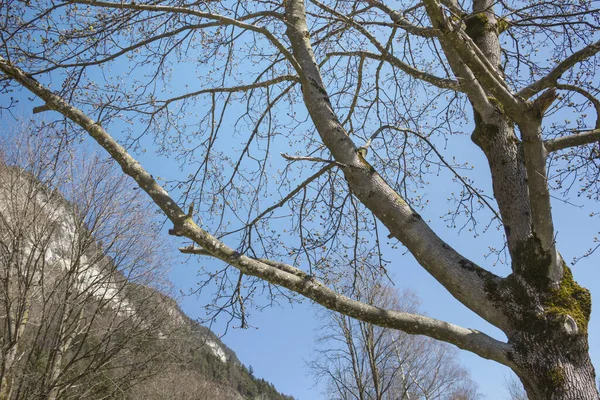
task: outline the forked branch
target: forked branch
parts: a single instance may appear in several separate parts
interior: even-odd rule
[[[518,92],[517,94],[524,99],[528,99],[541,91],[554,85],[562,75],[576,64],[587,59],[600,51],[600,41],[597,41],[572,54],[553,68],[548,74]]]
[[[379,9],[389,15],[390,19],[399,27],[407,32],[418,36],[427,37],[437,37],[440,33],[438,30],[431,27],[423,27],[412,24],[409,20],[398,12],[392,9],[385,4],[381,1],[377,0],[368,0],[369,4],[371,4],[375,7]]]

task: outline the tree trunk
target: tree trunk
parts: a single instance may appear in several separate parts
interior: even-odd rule
[[[490,298],[494,298],[498,307],[506,314],[510,322],[510,328],[504,329],[513,350],[507,355],[513,364],[511,367],[521,380],[531,400],[584,400],[599,399],[595,381],[595,372],[589,356],[588,335],[588,324],[591,311],[591,297],[588,290],[578,285],[573,278],[570,270],[563,261],[563,277],[557,289],[547,286],[548,279],[545,275],[531,276],[531,270],[545,271],[539,266],[546,264],[547,259],[537,256],[535,245],[529,244],[528,248],[534,256],[529,259],[528,268],[521,267],[513,269],[524,273],[513,273],[497,286],[488,286]],[[522,255],[516,260],[523,259]]]
[[[517,276],[508,277],[513,283],[513,299],[518,306],[513,308],[515,330],[507,334],[514,349],[513,359],[516,365],[515,371],[521,379],[530,399],[547,399],[574,400],[599,399],[595,381],[595,372],[589,356],[588,335],[588,324],[591,311],[591,297],[588,290],[580,286],[574,281],[570,270],[563,261],[563,277],[558,288],[546,289],[547,276],[539,276],[535,282],[530,276],[528,281],[539,283],[537,287],[527,284],[524,278]],[[530,265],[530,269],[536,270],[537,265]]]
[[[6,350],[3,359],[3,363],[1,371],[2,375],[0,379],[0,400],[10,399],[11,395],[12,383],[12,378],[14,362],[16,358],[17,350],[17,343],[15,342]]]
[[[570,268],[560,259],[562,276],[556,279],[555,275],[549,274],[551,264],[557,262],[550,249],[546,248],[532,227],[533,221],[523,145],[515,134],[514,125],[498,108],[492,117],[485,121],[475,112],[476,127],[471,139],[483,150],[488,160],[495,194],[503,223],[512,262],[512,274],[499,285],[490,282],[486,287],[488,295],[506,317],[506,325],[502,327],[514,349],[508,356],[514,364],[513,369],[520,378],[531,400],[569,399],[598,399],[594,369],[589,356],[587,327],[591,311],[591,297],[589,291],[575,283]]]
[[[596,375],[588,353],[588,343],[586,335],[578,335],[571,337],[564,335],[557,335],[551,338],[552,333],[542,332],[537,335],[520,333],[512,340],[518,350],[514,355],[514,359],[519,368],[518,374],[530,400],[595,400],[599,398],[594,379]]]

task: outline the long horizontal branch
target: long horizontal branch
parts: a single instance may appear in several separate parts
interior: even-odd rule
[[[299,82],[298,76],[294,75],[283,75],[273,78],[248,84],[244,84],[236,86],[208,88],[199,90],[164,100],[156,100],[155,103],[160,105],[160,108],[163,108],[174,102],[205,94],[224,93],[231,93],[242,92],[254,89],[263,88],[282,82]]]
[[[554,85],[562,75],[576,64],[594,55],[600,51],[600,40],[585,47],[568,57],[557,65],[546,75],[535,82],[524,88],[517,93],[521,98],[528,99],[541,91]]]
[[[313,300],[327,308],[368,323],[383,327],[399,330],[411,334],[423,335],[446,342],[451,343],[462,349],[472,352],[484,358],[494,360],[508,366],[512,364],[507,355],[511,348],[508,344],[497,340],[477,330],[466,328],[436,319],[417,314],[395,311],[372,306],[349,298],[332,290],[304,271],[288,264],[266,259],[257,259],[241,256],[248,260],[275,268],[289,276],[293,276],[293,280],[300,280],[307,289],[305,293],[298,292]],[[215,256],[204,248],[190,247],[184,247],[179,249],[183,253],[210,256]]]
[[[60,113],[65,117],[82,127],[120,166],[124,172],[135,180],[141,189],[145,191],[173,224],[172,234],[189,238],[209,254],[239,269],[242,273],[260,278],[300,294],[330,309],[370,323],[404,331],[408,333],[424,335],[450,343],[488,359],[494,360],[508,366],[513,365],[508,356],[511,346],[476,330],[465,328],[423,316],[377,308],[348,298],[325,286],[302,271],[286,264],[268,260],[257,260],[238,253],[197,225],[177,204],[143,167],[98,124],[79,109],[71,105],[0,56],[0,69],[46,103],[47,107]]]
[[[547,152],[553,152],[561,150],[568,148],[594,143],[600,141],[600,128],[593,130],[549,140],[544,141],[544,146]]]

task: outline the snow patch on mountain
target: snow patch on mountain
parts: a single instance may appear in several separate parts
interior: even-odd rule
[[[227,362],[227,358],[225,353],[223,349],[215,342],[209,339],[206,342],[206,343],[212,351],[214,355],[224,363]]]

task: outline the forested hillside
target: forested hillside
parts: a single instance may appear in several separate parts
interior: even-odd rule
[[[93,157],[83,160],[58,154],[46,159],[52,152],[40,144],[26,139],[19,148],[5,149],[0,164],[0,399],[236,399],[292,399],[281,394],[268,382],[255,378],[230,350],[209,330],[187,317],[169,295],[169,286],[164,277],[164,257],[156,257],[165,250],[156,237],[151,215],[126,180],[115,175],[111,166]]]

